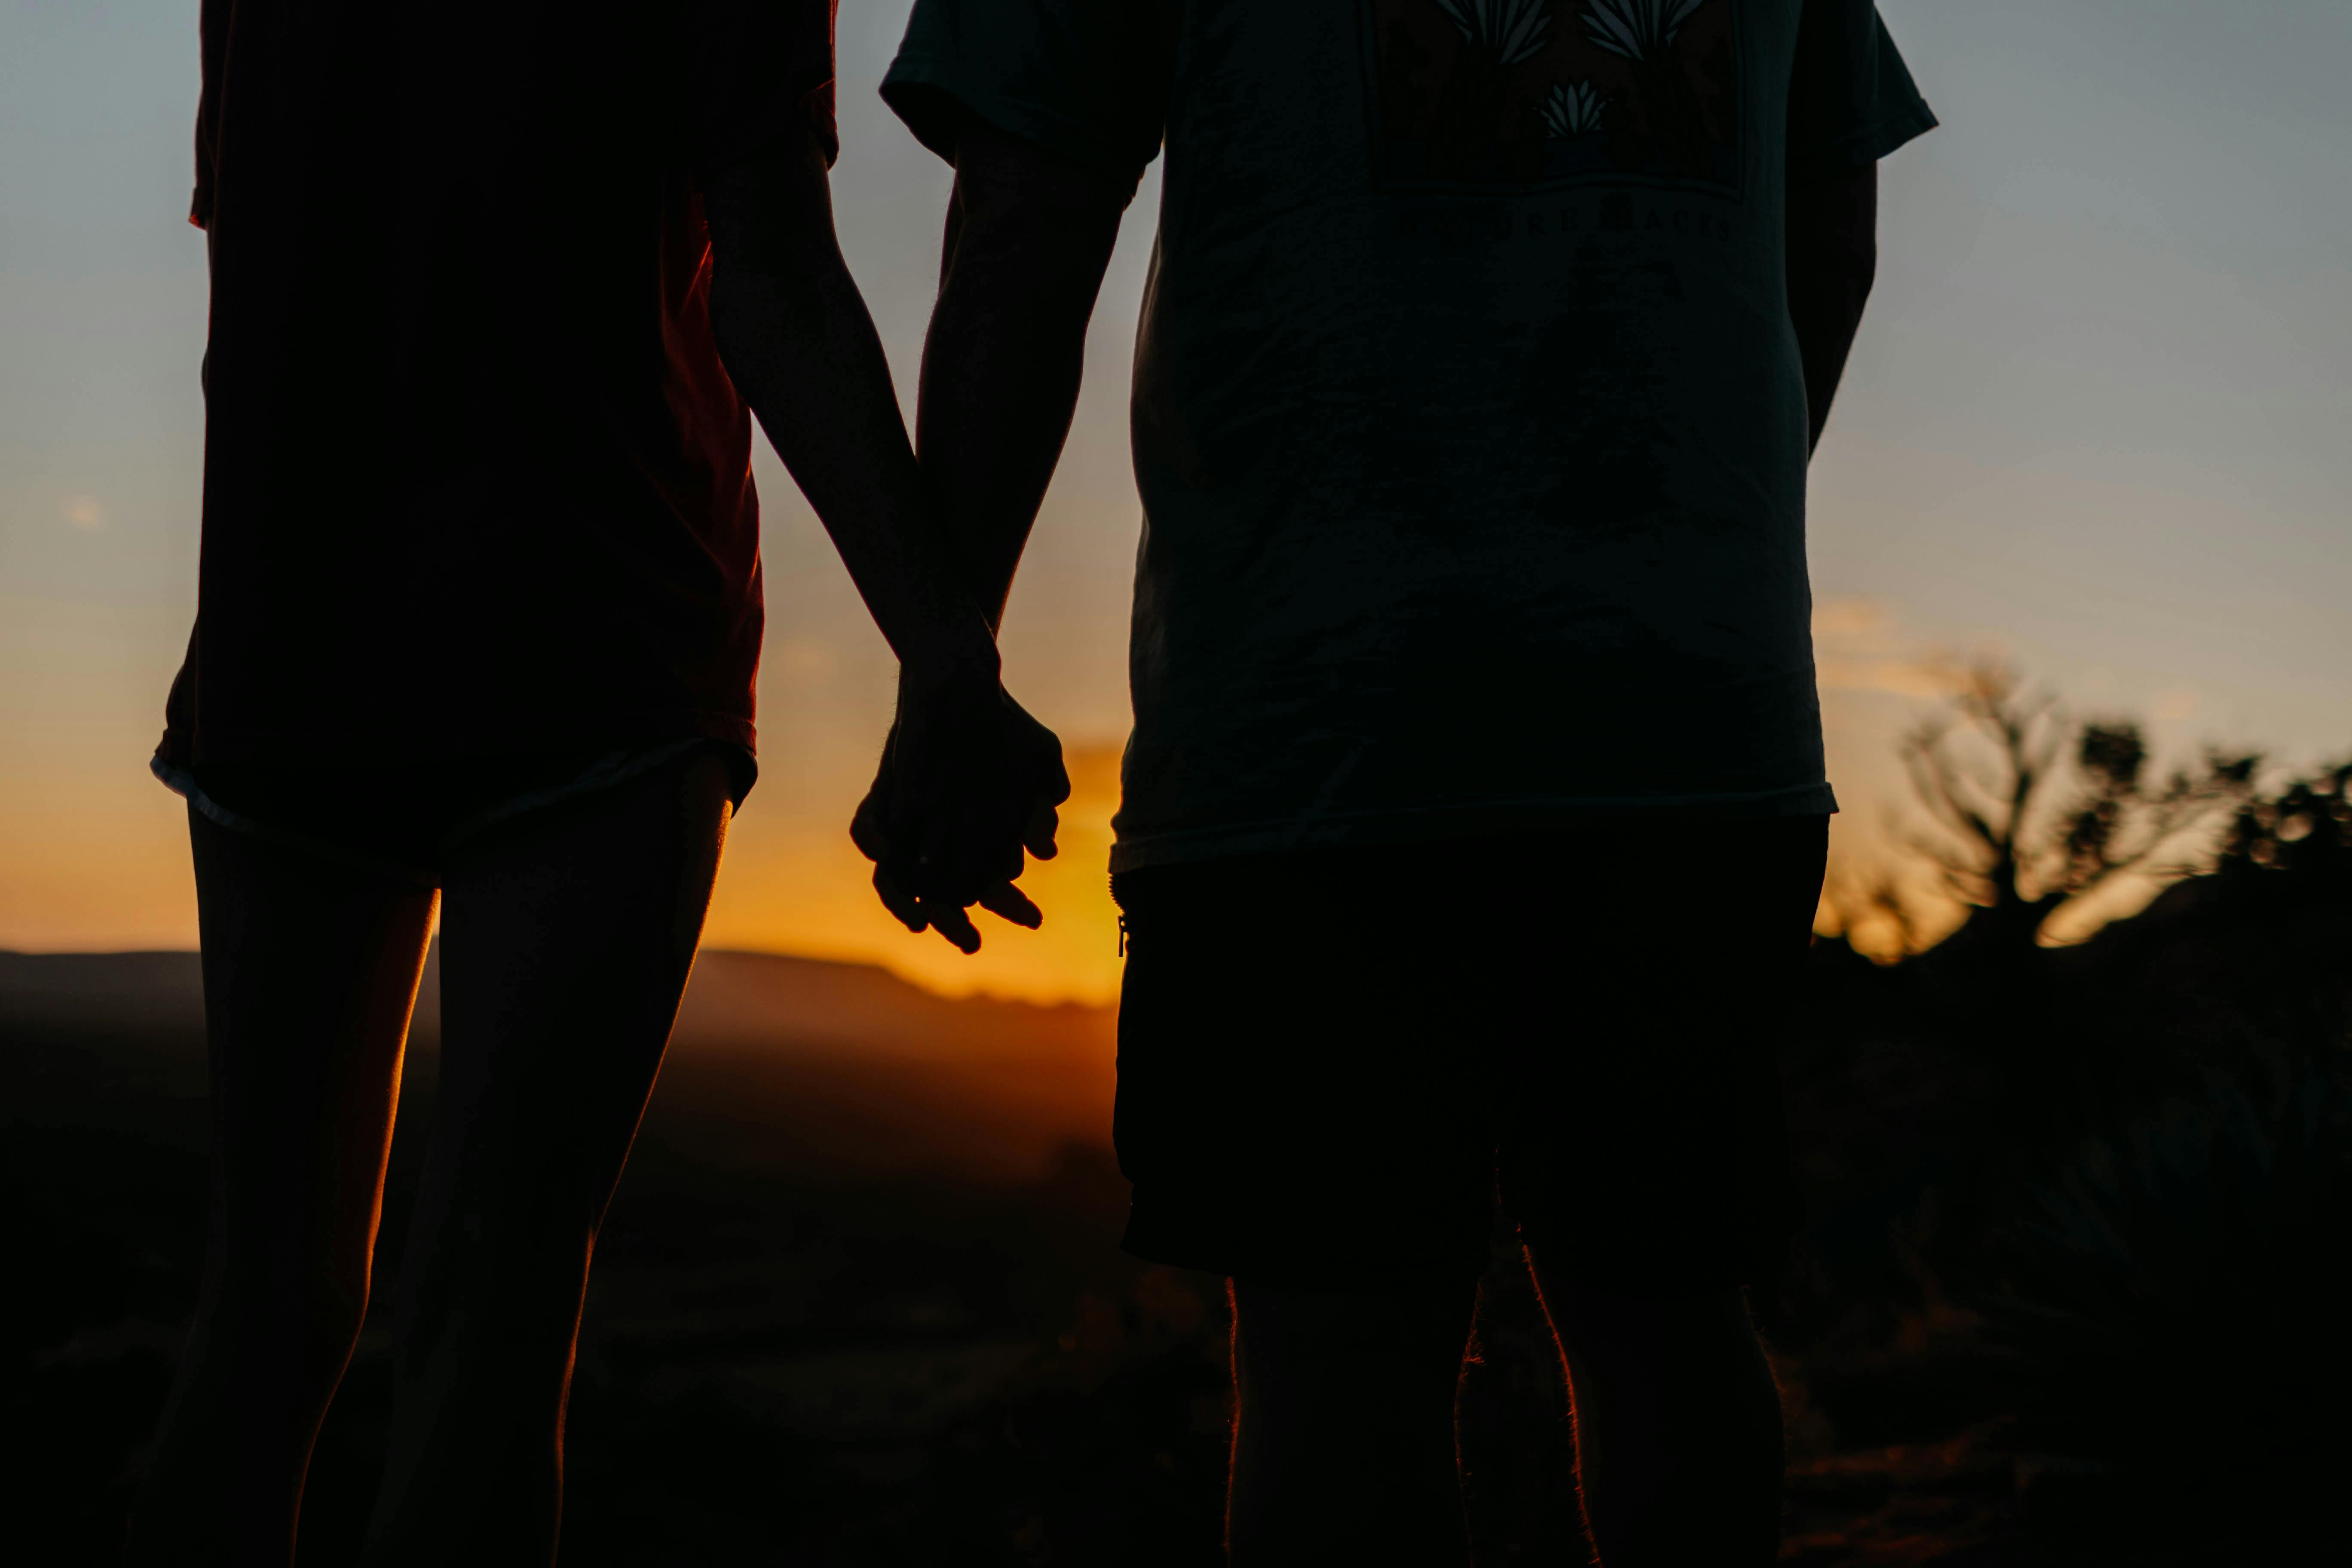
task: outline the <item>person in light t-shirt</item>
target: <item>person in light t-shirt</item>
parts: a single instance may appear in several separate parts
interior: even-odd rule
[[[1234,1562],[1465,1560],[1450,1410],[1498,1191],[1530,1258],[1575,1387],[1583,1502],[1605,1563],[1765,1564],[1776,1552],[1780,1412],[1741,1292],[1769,1271],[1794,1220],[1773,1056],[1817,901],[1830,813],[1809,626],[1804,483],[1874,269],[1876,161],[1935,124],[1870,0],[919,0],[884,97],[956,173],[942,283],[920,388],[918,455],[982,602],[999,608],[1071,416],[1084,331],[1123,206],[1163,149],[1164,185],[1134,368],[1133,458],[1144,509],[1129,660],[1134,709],[1111,870],[1128,935],[1115,1137],[1133,1193],[1129,1251],[1230,1278],[1238,1397],[1228,1522]]]

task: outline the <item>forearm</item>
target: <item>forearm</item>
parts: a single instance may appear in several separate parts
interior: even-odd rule
[[[934,669],[994,662],[992,639],[946,533],[940,528],[908,442],[877,333],[835,239],[820,161],[812,177],[807,168],[747,170],[716,180],[708,202],[714,240],[712,323],[729,373],[832,539],[878,626],[904,667]]]
[[[1033,145],[976,125],[960,148],[958,180],[948,226],[940,293],[926,342],[917,425],[922,474],[972,595],[992,627],[1000,621],[1020,556],[1066,441],[1082,379],[1086,332],[1131,185],[1066,165]]]
[[[1788,191],[1787,267],[1789,305],[1801,358],[1809,421],[1809,451],[1819,443],[1875,276],[1876,168],[1870,163],[1838,178],[1791,184]]]

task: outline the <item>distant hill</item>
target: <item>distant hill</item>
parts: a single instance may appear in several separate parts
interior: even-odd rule
[[[1108,1143],[1116,1048],[1115,1008],[940,997],[877,967],[739,952],[711,952],[698,959],[646,1131],[659,1139],[691,1120],[706,1157],[735,1163],[861,1172],[937,1163],[1009,1177],[1034,1175],[1064,1142]]]
[[[24,1025],[61,1025],[79,1029],[137,1028],[175,1031],[202,1030],[202,986],[197,953],[187,952],[142,952],[110,953],[28,954],[0,951],[0,1030]]]
[[[1114,1009],[938,996],[875,966],[720,950],[698,957],[645,1134],[708,1163],[851,1179],[936,1167],[1017,1180],[1035,1173],[1065,1142],[1107,1143],[1115,1047]],[[16,1105],[16,1113],[110,1121],[107,1101],[121,1095],[202,1098],[202,981],[194,952],[0,956],[0,1075]],[[438,954],[419,995],[411,1076],[423,1088],[437,1066]]]

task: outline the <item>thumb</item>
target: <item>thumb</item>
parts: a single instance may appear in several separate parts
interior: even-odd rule
[[[885,815],[879,781],[858,804],[848,829],[853,843],[865,857],[878,863],[887,860],[889,851],[889,837],[884,827]]]
[[[1030,855],[1040,861],[1053,859],[1058,852],[1055,839],[1058,828],[1058,814],[1053,803],[1041,797],[1034,807],[1023,834],[1023,843]]]

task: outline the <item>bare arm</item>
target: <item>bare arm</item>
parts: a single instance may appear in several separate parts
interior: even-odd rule
[[[894,786],[869,796],[852,829],[860,843],[891,852],[908,895],[890,907],[917,931],[929,922],[967,952],[980,942],[961,907],[975,900],[1033,926],[1043,917],[1011,884],[1022,873],[1024,847],[1043,858],[1053,854],[1053,807],[1069,794],[1057,740],[1003,693],[992,627],[915,463],[877,332],[837,247],[824,161],[813,131],[804,128],[772,152],[712,176],[704,192],[713,246],[712,323],[726,368],[824,524],[901,666],[898,709],[886,761]]]
[[[1877,170],[1874,162],[1832,178],[1790,183],[1787,195],[1787,292],[1801,356],[1809,416],[1809,451],[1818,445],[1874,278],[1876,249]]]
[[[1000,622],[1015,569],[1067,436],[1081,381],[1086,331],[1135,180],[1117,181],[975,120],[961,137],[942,258],[941,289],[926,342],[917,419],[922,472],[967,574],[967,582],[992,626]]]
[[[992,629],[999,624],[1021,554],[1067,435],[1081,380],[1086,330],[1134,179],[1118,182],[973,120],[959,138],[956,184],[947,223],[940,297],[926,343],[918,417],[922,477],[950,541],[966,586]],[[961,909],[917,893],[921,879],[883,826],[889,803],[918,765],[896,731],[852,834],[877,867],[874,882],[887,907],[915,931],[927,922],[968,952],[980,939]],[[1026,925],[1037,923],[1034,909],[995,892],[971,900]],[[1053,823],[1049,812],[1043,825],[1048,854]]]
[[[827,530],[872,614],[909,678],[924,683],[950,679],[959,671],[996,671],[994,641],[933,513],[914,461],[878,336],[838,248],[824,161],[813,132],[803,131],[769,155],[730,168],[709,181],[705,198],[713,250],[712,321],[721,356],[734,382]]]

